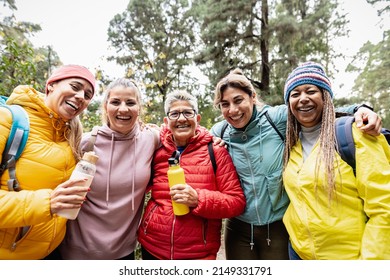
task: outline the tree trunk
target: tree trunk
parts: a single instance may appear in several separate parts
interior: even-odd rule
[[[261,74],[261,83],[263,87],[262,89],[263,93],[269,95],[270,93],[270,76],[269,53],[269,42],[268,19],[268,0],[262,0],[261,9],[262,16],[261,17],[261,34],[260,45],[262,61],[261,64],[262,64],[261,69],[262,67]]]

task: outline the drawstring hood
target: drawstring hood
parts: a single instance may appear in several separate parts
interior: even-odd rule
[[[100,126],[97,132],[93,147],[93,151],[99,156],[96,173],[87,196],[87,200],[83,205],[76,220],[67,222],[67,234],[60,249],[62,255],[66,259],[117,259],[130,254],[137,248],[137,231],[143,211],[145,192],[149,182],[153,155],[159,144],[157,140],[155,131],[145,126],[141,131],[138,124],[128,133],[124,134],[114,131],[106,125]],[[92,135],[88,134],[83,137],[81,144],[82,150],[90,149]],[[109,243],[109,250],[106,248]]]
[[[251,250],[253,250],[254,242],[253,234],[254,236],[253,229],[253,224],[250,224],[250,231],[251,229],[250,238],[250,246]]]
[[[110,196],[110,187],[113,179],[115,182],[115,178],[112,178],[113,165],[115,150],[115,146],[117,141],[128,141],[129,146],[128,153],[133,153],[133,159],[131,163],[128,167],[130,169],[136,166],[137,139],[139,132],[139,127],[137,123],[132,131],[125,135],[112,130],[106,125],[103,126],[99,129],[98,136],[108,138],[110,142],[109,153],[107,158],[108,162],[108,168],[106,178],[106,195],[105,199],[107,208],[109,206]],[[135,172],[131,172],[131,186],[132,206],[132,211],[136,210],[135,209],[134,199],[135,187]],[[131,145],[135,145],[133,149],[129,149]],[[130,154],[128,158],[131,158]]]
[[[134,211],[134,203],[135,183],[135,172],[133,172],[132,181],[132,211]],[[135,162],[136,157],[137,143],[137,137],[135,137],[134,141],[133,158],[133,165],[131,166],[136,166],[136,162]]]
[[[111,137],[110,153],[109,162],[108,172],[106,184],[106,205],[108,208],[109,192],[110,186],[111,170],[112,164],[112,160],[114,145],[114,132],[112,132]]]

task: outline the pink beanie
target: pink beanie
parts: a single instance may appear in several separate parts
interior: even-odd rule
[[[93,74],[85,67],[77,65],[65,65],[53,71],[52,75],[50,76],[46,82],[45,91],[47,95],[48,93],[48,85],[54,82],[69,78],[81,78],[87,81],[91,84],[93,91],[94,94],[95,90],[95,78]]]

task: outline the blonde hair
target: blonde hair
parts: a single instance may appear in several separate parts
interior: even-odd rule
[[[68,121],[68,127],[65,131],[65,137],[68,141],[69,145],[76,160],[77,161],[81,160],[82,154],[81,147],[80,147],[83,131],[83,127],[78,116],[76,116],[76,117]]]
[[[140,109],[139,115],[143,114],[142,113],[142,100],[141,93],[138,87],[138,86],[134,80],[126,78],[117,78],[119,79],[115,80],[109,84],[105,91],[102,104],[102,122],[107,125],[110,126],[106,107],[112,89],[116,87],[121,86],[125,88],[132,88],[135,90],[136,94],[136,99],[139,105],[139,111]]]
[[[320,169],[322,165],[325,171],[323,174],[326,183],[325,188],[328,193],[329,202],[334,198],[336,188],[335,181],[335,170],[334,166],[335,162],[336,142],[334,122],[335,122],[335,115],[334,106],[330,94],[326,90],[322,90],[324,104],[322,114],[322,121],[319,139],[319,153],[316,160],[315,173],[315,190],[318,191],[318,178],[320,174]],[[298,141],[301,127],[294,115],[293,115],[289,106],[288,107],[288,113],[285,148],[284,153],[284,168],[285,170],[290,157],[291,150]]]

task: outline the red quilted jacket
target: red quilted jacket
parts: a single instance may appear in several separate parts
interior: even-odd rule
[[[186,183],[194,188],[198,194],[198,206],[191,209],[189,214],[182,216],[175,216],[173,213],[167,177],[168,159],[177,148],[173,141],[171,132],[165,127],[161,132],[161,138],[162,146],[156,153],[153,164],[154,175],[151,190],[151,198],[146,207],[138,232],[138,240],[145,249],[159,259],[215,259],[220,245],[222,219],[237,216],[243,212],[246,204],[244,195],[234,166],[227,150],[222,147],[213,146],[217,167],[216,175],[214,173],[207,146],[208,142],[212,141],[212,135],[204,128],[199,126],[194,137],[190,141],[180,157],[180,165],[185,170]]]

